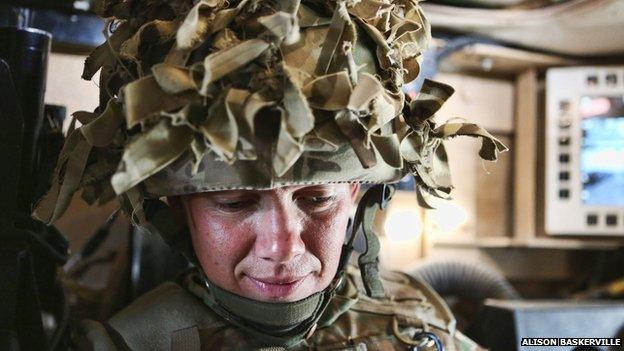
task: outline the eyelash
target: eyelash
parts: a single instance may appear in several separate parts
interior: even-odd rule
[[[238,201],[216,203],[216,207],[221,210],[227,212],[237,212],[242,211],[252,206],[254,202],[253,200],[242,200]],[[328,196],[303,196],[297,199],[305,201],[311,206],[315,206],[320,207],[326,205],[334,200],[337,197],[334,195],[330,195]]]
[[[227,202],[221,203],[217,203],[217,208],[229,212],[234,212],[242,210],[247,206],[245,205],[251,205],[252,201],[253,200],[241,200],[239,201]]]
[[[329,196],[319,196],[301,197],[306,201],[318,206],[326,204],[334,200],[336,196],[331,195]]]

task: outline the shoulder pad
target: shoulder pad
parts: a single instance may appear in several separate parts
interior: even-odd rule
[[[132,350],[156,350],[169,349],[171,345],[171,336],[174,332],[193,327],[209,328],[221,326],[225,323],[199,300],[177,284],[170,282],[166,282],[142,296],[112,318],[108,323],[115,331],[119,333],[128,347]]]

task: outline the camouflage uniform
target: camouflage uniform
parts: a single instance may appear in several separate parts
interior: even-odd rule
[[[322,316],[314,330],[304,341],[288,350],[406,350],[415,343],[412,337],[420,331],[428,330],[440,338],[447,351],[473,351],[482,350],[479,346],[455,330],[455,320],[442,299],[423,281],[399,272],[382,271],[381,278],[388,295],[387,299],[372,299],[364,293],[359,273],[354,266],[350,266],[344,283]],[[208,292],[192,279],[194,274],[189,274],[183,283],[186,288],[171,282],[165,283],[140,298],[109,321],[106,327],[94,321],[82,322],[78,344],[98,350],[197,350],[287,350],[279,347],[259,346],[255,340],[213,312],[201,302],[202,296]],[[416,350],[435,350],[435,347],[421,347]]]
[[[212,285],[200,271],[197,283],[166,284],[133,304],[104,326],[86,321],[82,341],[94,340],[95,349],[114,349],[116,344],[145,349],[220,349],[243,349],[257,345],[302,349],[404,349],[421,341],[441,339],[447,348],[473,349],[473,345],[454,332],[454,320],[438,296],[420,282],[399,273],[380,275],[378,264],[379,243],[371,227],[376,210],[388,201],[392,191],[384,184],[396,182],[408,174],[415,177],[419,202],[427,207],[430,196],[447,198],[452,188],[443,141],[459,135],[481,138],[480,157],[493,162],[506,147],[480,127],[470,123],[435,124],[432,117],[454,90],[447,85],[426,80],[418,96],[412,101],[402,91],[403,84],[411,81],[419,74],[419,60],[430,39],[430,28],[417,0],[99,0],[92,3],[99,14],[109,19],[108,40],[88,57],[82,77],[89,79],[100,70],[101,102],[95,113],[79,112],[73,115],[83,126],[71,129],[59,159],[51,189],[39,202],[33,215],[50,224],[61,216],[77,189],[88,203],[103,203],[116,198],[133,222],[162,237],[197,265],[185,225],[175,221],[162,197],[229,189],[269,189],[281,186],[355,182],[377,184],[360,200],[350,240],[344,245],[339,268],[328,289],[294,303],[269,303],[245,299]],[[347,271],[354,238],[361,228],[366,240],[366,251],[358,257],[359,275]],[[288,322],[274,319],[267,325],[266,316],[283,316]]]

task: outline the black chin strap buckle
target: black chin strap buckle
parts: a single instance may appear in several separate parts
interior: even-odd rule
[[[385,210],[387,207],[394,194],[396,189],[394,185],[392,184],[384,184],[378,188],[380,192],[378,203],[379,204],[380,210]]]

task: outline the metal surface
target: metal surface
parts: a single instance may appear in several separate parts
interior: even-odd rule
[[[36,8],[42,8],[59,9],[67,11],[72,11],[76,10],[76,3],[80,3],[82,1],[68,0],[10,0],[6,2],[14,6]]]
[[[580,337],[603,338],[609,338],[622,337],[621,333],[624,327],[624,304],[620,301],[585,301],[567,300],[515,301],[487,300],[478,320],[478,325],[467,334],[485,347],[494,351],[511,351],[515,350],[540,351],[569,351],[571,347],[543,346],[520,347],[521,338],[576,338]],[[609,351],[614,349],[597,345],[596,350]]]
[[[0,213],[0,278],[0,302],[0,350],[47,350],[50,345],[60,342],[62,334],[66,333],[67,311],[63,291],[56,277],[56,269],[67,261],[68,253],[68,243],[59,232],[52,227],[48,227],[24,214],[7,212]],[[54,319],[54,330],[45,330],[46,325],[41,321],[43,312]],[[45,335],[55,335],[49,338]]]
[[[51,42],[51,34],[35,29],[21,29],[3,26],[0,30],[0,58],[6,61],[10,67],[15,89],[15,94],[22,112],[24,120],[24,128],[21,146],[22,151],[19,193],[17,208],[22,211],[30,211],[34,186],[35,164],[39,135],[43,121],[44,97],[46,83],[47,65]]]
[[[58,7],[54,8],[42,7],[26,8],[16,8],[6,3],[0,3],[0,26],[22,27],[25,25],[32,28],[36,28],[51,33],[53,37],[52,50],[55,52],[65,52],[75,54],[87,54],[95,47],[103,43],[105,39],[103,32],[105,21],[92,13],[80,11],[68,11]]]
[[[3,123],[3,128],[0,128],[0,138],[2,147],[0,149],[0,211],[7,211],[16,210],[16,204],[18,199],[18,195],[20,168],[15,166],[21,164],[21,136],[23,132],[24,125],[22,113],[15,94],[15,88],[9,66],[5,61],[0,59],[0,98],[0,119]]]

